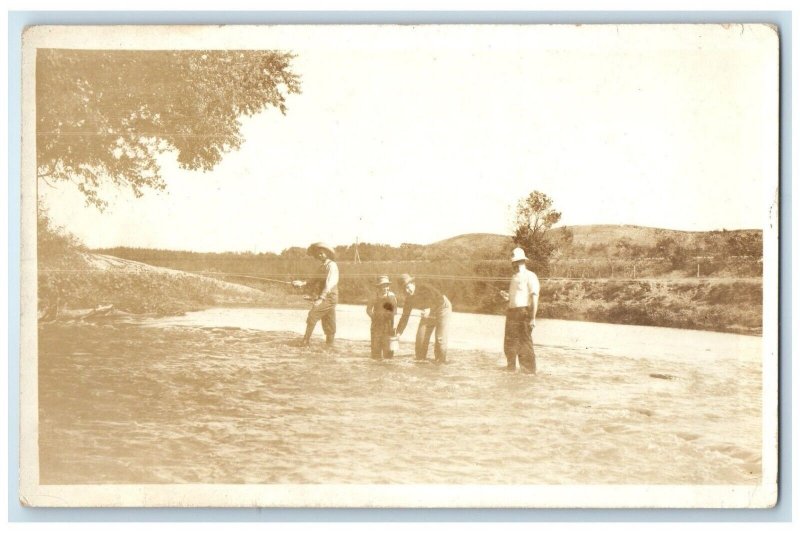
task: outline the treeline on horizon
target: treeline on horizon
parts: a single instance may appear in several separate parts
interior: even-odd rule
[[[703,232],[684,232],[654,229],[649,232],[652,238],[647,239],[627,237],[604,239],[576,238],[570,228],[559,228],[550,231],[550,238],[555,244],[555,252],[547,265],[538,264],[533,267],[546,276],[553,265],[561,262],[595,260],[607,261],[654,260],[664,261],[675,270],[679,270],[698,258],[719,261],[742,259],[747,260],[760,260],[762,256],[763,238],[761,230],[723,230]],[[510,236],[496,235],[465,235],[427,245],[404,243],[398,246],[370,242],[335,246],[337,261],[353,261],[357,258],[363,262],[386,261],[446,261],[450,260],[471,261],[504,260],[513,246]],[[286,264],[309,259],[306,248],[297,246],[286,248],[279,254],[268,252],[207,252],[129,247],[98,248],[92,251],[147,263],[169,261],[203,263],[206,258],[212,263],[223,262],[237,263],[241,260],[268,260]]]
[[[755,256],[756,244],[760,253],[761,232],[748,231],[718,232],[707,239],[700,255],[685,246],[672,248],[673,257],[627,257],[622,251],[630,249],[624,239],[621,245],[581,247],[598,255],[591,257],[568,257],[561,246],[548,265],[549,278],[543,274],[541,317],[753,333],[760,333],[761,257]],[[300,291],[274,281],[309,279],[309,292],[313,292],[320,265],[298,247],[286,254],[255,253],[247,252],[207,253],[123,247],[91,251],[70,234],[52,226],[46,216],[39,218],[39,266],[40,304],[50,291],[53,301],[75,306],[113,302],[123,310],[167,312],[200,305],[211,296],[202,290],[171,284],[154,275],[148,277],[160,296],[154,300],[152,290],[138,298],[147,304],[129,308],[122,304],[144,291],[141,276],[128,273],[98,273],[87,277],[81,266],[84,252],[99,252],[170,269],[208,273],[212,277],[260,289],[273,302],[302,301]],[[370,260],[368,256],[359,264],[344,256],[349,247],[339,247],[341,303],[362,304],[374,293],[375,276],[387,273],[395,283],[395,290],[402,296],[397,280],[403,271],[432,283],[449,296],[458,312],[503,313],[504,303],[497,293],[506,287],[511,273],[507,259],[461,258],[452,250],[474,236],[466,235],[431,245],[449,247],[448,259]],[[703,276],[711,279],[692,281],[700,264]],[[685,265],[674,268],[683,253]],[[743,237],[744,246],[730,246]],[[119,301],[109,298],[112,293],[120,296]],[[494,235],[502,242],[507,237]],[[476,236],[486,241],[486,235]]]
[[[583,279],[706,278],[754,278],[762,275],[761,253],[762,233],[756,230],[720,231],[699,233],[650,231],[656,239],[650,244],[644,244],[644,240],[625,237],[610,241],[579,242],[568,232],[558,229],[552,232],[557,244],[556,251],[546,264],[531,263],[531,268],[544,280],[555,278]],[[342,275],[340,292],[343,303],[361,303],[370,297],[375,277],[382,274],[397,279],[404,271],[432,282],[452,298],[461,310],[488,311],[496,308],[498,291],[511,274],[506,256],[512,244],[510,237],[498,235],[464,235],[429,245],[404,244],[398,247],[382,244],[358,243],[358,253],[361,263],[355,262],[355,244],[335,248]],[[118,247],[94,251],[156,266],[201,273],[265,290],[276,281],[286,282],[296,279],[313,279],[320,275],[318,263],[308,256],[304,247],[290,247],[280,253],[226,252],[213,253]]]

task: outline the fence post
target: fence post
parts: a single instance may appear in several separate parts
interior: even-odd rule
[[[700,264],[698,261],[697,266],[697,273],[696,277],[699,278],[700,276]]]
[[[635,280],[637,276],[636,269],[636,265],[634,262],[633,269],[633,277]]]

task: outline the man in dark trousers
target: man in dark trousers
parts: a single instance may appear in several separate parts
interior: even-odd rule
[[[423,360],[427,358],[427,353],[431,335],[435,332],[434,354],[436,363],[446,363],[448,326],[452,307],[447,297],[434,287],[426,283],[416,283],[413,277],[404,273],[400,278],[406,294],[403,312],[396,331],[399,337],[405,329],[412,309],[421,309],[422,313],[416,336],[415,349],[416,359]]]
[[[334,262],[335,254],[332,247],[319,241],[309,246],[307,253],[321,262],[321,273],[324,280],[314,300],[307,317],[307,325],[305,335],[302,342],[302,346],[309,346],[311,337],[318,321],[322,320],[322,328],[326,338],[327,346],[333,346],[336,329],[335,307],[338,301],[338,292],[339,272],[337,264]]]
[[[522,248],[515,248],[512,253],[511,261],[514,271],[510,284],[508,294],[501,290],[501,295],[509,302],[506,317],[504,341],[504,350],[507,360],[507,371],[515,371],[518,358],[522,372],[531,373],[536,373],[536,366],[532,335],[533,329],[536,324],[535,318],[537,313],[540,288],[538,277],[526,267],[527,256]]]

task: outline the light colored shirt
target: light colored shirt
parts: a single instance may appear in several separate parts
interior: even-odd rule
[[[329,259],[324,263],[323,267],[326,273],[326,278],[324,287],[319,297],[324,299],[328,294],[338,295],[339,270],[337,264]]]
[[[526,268],[515,273],[511,279],[509,289],[509,308],[528,307],[532,305],[533,301],[533,295],[538,295],[540,291],[540,284],[537,275]]]

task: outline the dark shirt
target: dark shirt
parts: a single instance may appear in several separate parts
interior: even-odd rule
[[[401,334],[404,330],[410,317],[411,310],[415,308],[418,309],[430,309],[432,314],[440,309],[444,304],[444,295],[436,288],[426,283],[415,283],[415,291],[413,295],[407,296],[403,308],[403,312],[397,328],[398,334]]]
[[[367,306],[367,314],[372,318],[373,322],[386,322],[393,323],[394,317],[396,313],[397,305],[397,300],[394,294],[390,291],[387,295],[377,295],[371,300]]]

